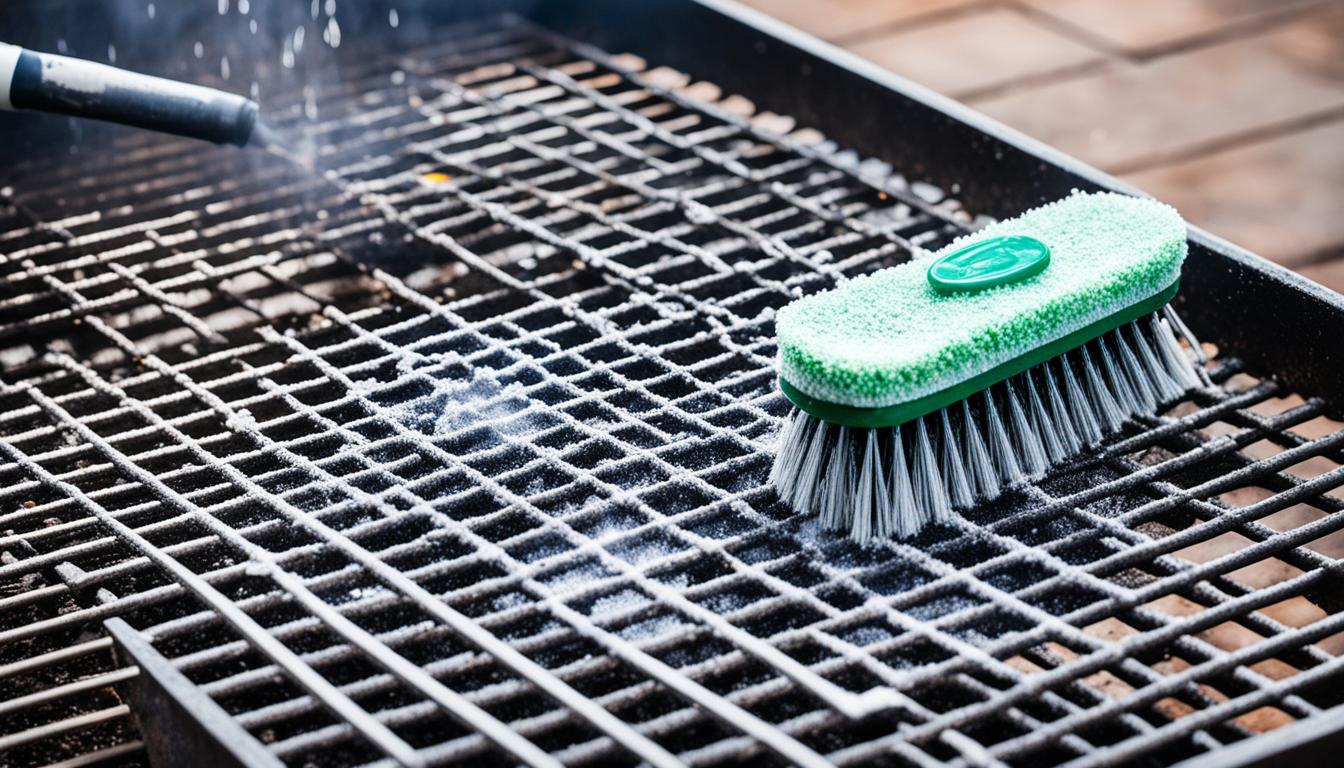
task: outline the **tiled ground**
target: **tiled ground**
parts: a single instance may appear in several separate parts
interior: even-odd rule
[[[745,0],[748,4],[942,92],[1114,174],[1181,209],[1190,221],[1344,292],[1344,0]]]

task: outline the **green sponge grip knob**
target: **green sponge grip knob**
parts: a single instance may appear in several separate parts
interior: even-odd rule
[[[938,258],[929,268],[927,274],[929,283],[938,291],[948,293],[976,292],[987,288],[1020,282],[1042,272],[1050,263],[1050,249],[1046,244],[1034,238],[1023,236],[1001,236],[980,241]]]

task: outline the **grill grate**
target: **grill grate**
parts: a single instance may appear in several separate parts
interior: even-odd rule
[[[791,121],[629,56],[612,57],[514,20],[445,30],[444,43],[397,57],[352,57],[340,83],[294,95],[281,127],[309,137],[323,173],[163,139],[121,138],[119,158],[93,173],[39,161],[10,171],[3,197],[0,424],[0,677],[19,698],[0,705],[0,761],[44,764],[83,753],[126,760],[143,754],[110,684],[135,673],[113,662],[99,621],[121,615],[285,763],[521,761],[726,763],[743,759],[969,765],[1169,761],[1208,751],[1339,704],[1338,536],[1343,432],[1319,399],[1302,399],[1224,359],[1210,367],[1217,387],[1130,431],[1106,450],[913,540],[859,547],[789,513],[766,488],[772,441],[788,405],[774,390],[772,312],[794,297],[935,248],[981,223],[940,191],[840,149]]]

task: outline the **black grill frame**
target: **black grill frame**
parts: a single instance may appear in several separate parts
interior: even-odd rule
[[[816,126],[844,145],[884,158],[957,192],[970,209],[1003,216],[1075,188],[1120,188],[1118,183],[945,101],[748,12],[715,3],[654,3],[636,10],[614,3],[550,4],[520,9],[544,26],[608,50],[631,50],[759,99],[761,107],[799,117],[802,124]],[[1284,386],[1326,398],[1312,407],[1327,412],[1342,392],[1330,342],[1344,332],[1344,304],[1338,296],[1194,229],[1182,297],[1183,313],[1196,330],[1218,342],[1224,352],[1243,359],[1253,371],[1275,371]],[[872,120],[845,120],[857,102],[871,107]],[[781,70],[800,74],[788,82],[801,87],[779,88]],[[1276,307],[1276,313],[1251,315],[1258,303]],[[909,134],[883,130],[885,125],[908,126]],[[669,29],[683,30],[685,34],[667,35]]]

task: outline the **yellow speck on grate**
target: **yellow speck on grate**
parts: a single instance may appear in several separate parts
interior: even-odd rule
[[[427,185],[435,185],[445,183],[452,180],[453,176],[445,173],[437,172],[424,173],[420,178],[422,182]]]

